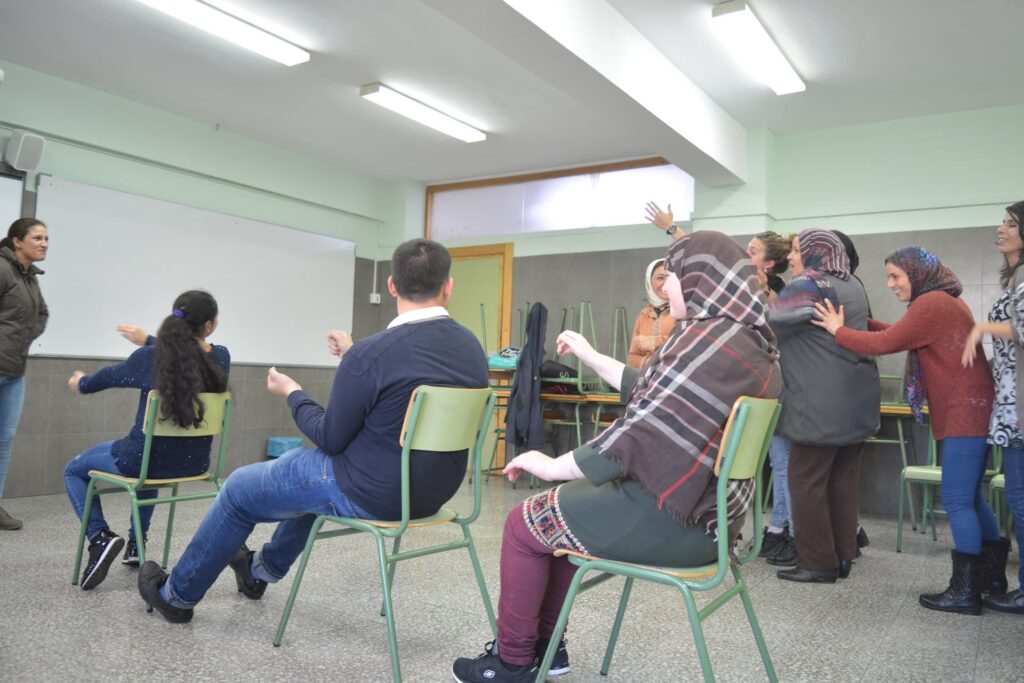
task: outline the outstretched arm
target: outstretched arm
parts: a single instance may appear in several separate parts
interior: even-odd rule
[[[581,360],[585,365],[593,370],[606,382],[614,388],[618,389],[621,383],[625,364],[611,357],[598,353],[580,333],[566,330],[560,334],[556,341],[557,353],[560,357],[571,353]]]

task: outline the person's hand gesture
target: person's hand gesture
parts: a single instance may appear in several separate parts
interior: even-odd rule
[[[667,204],[667,211],[663,211],[656,202],[650,201],[645,205],[645,219],[665,231],[674,226],[674,219],[671,204]]]
[[[331,354],[340,358],[351,348],[354,343],[351,336],[347,331],[339,330],[332,330],[327,335],[327,339],[328,349]]]
[[[566,330],[559,335],[556,341],[556,353],[560,357],[570,353],[574,355],[585,364],[590,365],[589,361],[593,358],[596,352],[587,340],[580,334],[570,330]]]
[[[817,303],[815,305],[815,312],[819,319],[811,319],[812,324],[825,329],[831,334],[835,335],[837,330],[845,325],[844,307],[840,306],[838,310],[835,309],[830,301],[826,300],[824,305]]]
[[[86,376],[85,372],[78,370],[73,372],[72,376],[68,379],[68,386],[70,391],[75,394],[79,394],[80,392],[79,385],[82,378]]]
[[[524,471],[534,475],[543,480],[551,480],[549,472],[554,463],[554,459],[539,451],[534,450],[525,452],[517,456],[507,463],[503,470],[503,474],[507,475],[510,481],[517,481]]]
[[[270,393],[286,397],[295,391],[303,389],[297,382],[288,376],[277,371],[275,366],[268,369],[267,388]]]
[[[980,343],[984,335],[981,325],[977,324],[972,327],[965,344],[962,354],[962,363],[963,367],[972,367],[976,357],[978,344]]]
[[[149,335],[145,330],[139,327],[130,325],[120,325],[115,328],[121,335],[121,336],[137,346],[144,346]]]

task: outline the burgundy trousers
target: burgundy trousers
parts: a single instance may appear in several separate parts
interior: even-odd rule
[[[859,512],[859,480],[862,457],[863,443],[839,447],[810,445],[792,442],[788,471],[791,502],[791,513],[795,528],[799,530],[795,537],[800,567],[810,570],[828,570],[837,568],[840,560],[854,560],[857,549],[856,540]]]
[[[565,557],[553,557],[554,550],[535,538],[524,521],[522,505],[517,505],[508,514],[504,529],[500,565],[500,593],[498,609],[498,647],[501,658],[508,663],[518,665],[530,664],[534,659],[537,639],[550,639],[564,600],[576,569]]]

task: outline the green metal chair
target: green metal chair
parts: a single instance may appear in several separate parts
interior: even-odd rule
[[[481,509],[481,453],[494,409],[495,397],[489,388],[478,389],[420,386],[413,392],[401,434],[402,518],[393,522],[324,515],[318,516],[313,523],[273,644],[280,645],[315,542],[322,539],[364,533],[370,533],[375,540],[383,591],[383,602],[380,614],[386,618],[393,680],[398,683],[401,676],[391,592],[397,562],[423,556],[464,548],[468,550],[489,622],[496,638],[497,630],[494,613],[469,527],[477,518]],[[472,513],[466,517],[449,508],[442,508],[433,516],[410,519],[410,459],[414,450],[441,451],[456,451],[469,448],[474,500]],[[400,552],[402,535],[410,528],[450,524],[461,526],[463,540]],[[327,521],[347,528],[321,531]],[[391,553],[386,552],[386,539],[394,539]]]
[[[910,494],[912,484],[919,486],[923,489],[920,531],[925,534],[930,525],[933,542],[937,540],[936,519],[937,515],[946,515],[945,511],[935,508],[935,493],[941,485],[942,469],[937,457],[937,445],[933,436],[929,435],[928,456],[927,464],[919,466],[904,466],[901,472],[899,506],[898,512],[897,553],[902,551],[904,496],[904,489]],[[1001,447],[992,446],[993,468],[986,469],[983,474],[983,481],[991,481],[1001,470],[1002,456]],[[913,501],[911,497],[909,505],[913,516]]]
[[[761,542],[761,486],[756,486],[752,508],[754,519],[754,546],[742,557],[733,556],[730,551],[727,529],[727,488],[730,480],[756,479],[764,460],[779,413],[779,401],[742,397],[735,403],[723,433],[716,467],[718,528],[724,531],[718,537],[718,559],[716,563],[700,567],[664,568],[614,561],[567,551],[556,551],[555,555],[565,555],[578,568],[569,589],[535,683],[543,683],[565,629],[573,603],[578,594],[616,575],[625,577],[625,582],[600,673],[607,675],[634,580],[639,579],[673,587],[682,593],[705,681],[713,681],[714,677],[704,637],[702,622],[736,595],[741,598],[769,680],[775,682],[777,677],[741,571],[741,566],[757,558]],[[714,589],[723,582],[729,569],[732,573],[735,584],[699,610],[692,593]],[[584,582],[585,575],[591,571],[602,573]]]
[[[159,418],[160,394],[154,390],[149,392],[143,427],[145,438],[141,469],[138,477],[134,478],[97,470],[89,471],[90,480],[87,490],[71,584],[77,585],[81,565],[89,515],[94,496],[112,493],[127,493],[130,499],[132,520],[136,539],[143,539],[139,509],[143,506],[170,505],[161,566],[167,567],[176,506],[178,502],[215,498],[221,487],[221,477],[233,404],[231,393],[201,393],[198,398],[204,405],[204,422],[199,428],[183,428],[170,421]],[[148,472],[153,438],[216,436],[221,436],[216,460],[211,469],[201,475],[162,479],[148,478]],[[189,482],[208,482],[214,485],[213,490],[185,495],[178,495],[179,484]],[[139,500],[137,496],[138,490],[171,488],[170,496]],[[138,547],[140,564],[145,562],[145,543],[139,542]],[[98,484],[107,486],[101,489]]]

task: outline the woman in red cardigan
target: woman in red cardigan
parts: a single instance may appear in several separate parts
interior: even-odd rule
[[[898,299],[909,303],[906,315],[892,325],[869,319],[869,331],[856,331],[845,327],[842,307],[837,311],[830,305],[817,307],[818,325],[835,335],[837,345],[862,354],[879,355],[907,351],[905,392],[916,420],[921,421],[921,408],[927,399],[933,438],[943,441],[942,500],[949,519],[955,548],[952,552],[953,572],[949,587],[942,593],[920,595],[920,605],[930,609],[971,614],[981,613],[981,592],[986,576],[986,555],[998,551],[999,535],[996,520],[980,490],[988,449],[986,439],[994,394],[991,374],[983,352],[978,354],[980,362],[963,368],[960,354],[975,322],[969,308],[959,297],[963,289],[957,277],[934,255],[921,247],[906,247],[890,255],[885,262],[888,285]]]

